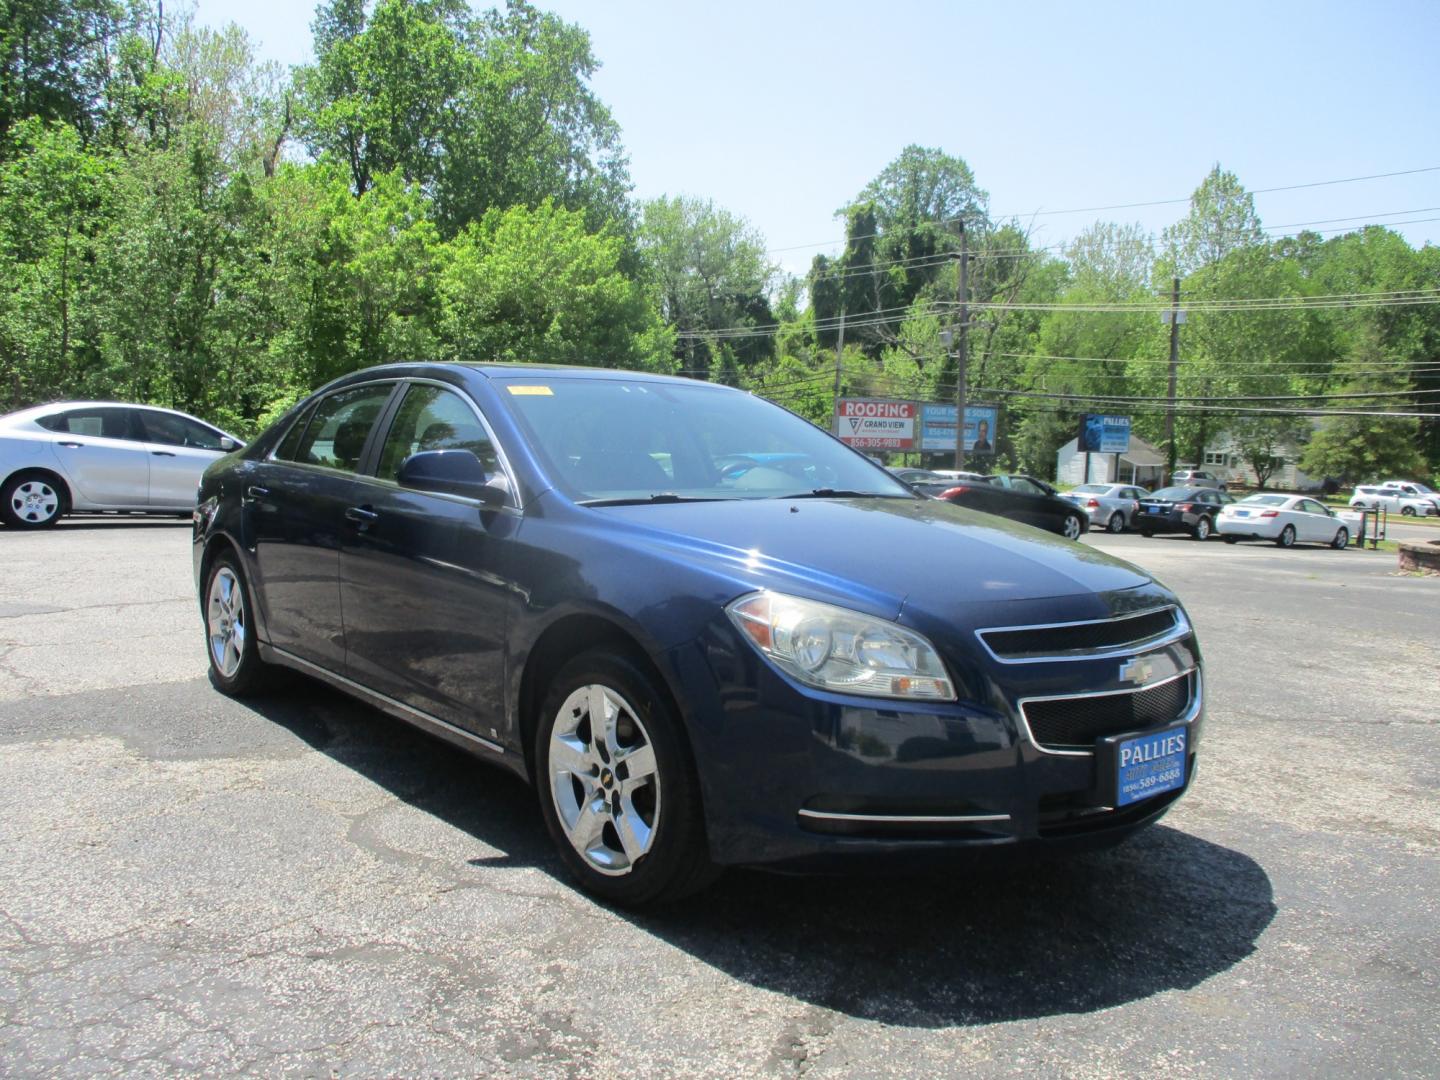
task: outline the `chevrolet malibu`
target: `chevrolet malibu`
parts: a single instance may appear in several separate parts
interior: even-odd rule
[[[1192,781],[1202,714],[1202,663],[1193,630],[1177,598],[1142,571],[1086,547],[992,516],[922,497],[821,429],[744,392],[682,379],[596,369],[413,363],[360,371],[320,389],[249,446],[206,471],[195,516],[194,563],[212,682],[231,695],[263,690],[276,666],[302,671],[518,774],[536,787],[540,812],[564,863],[583,886],[611,902],[638,906],[697,890],[728,864],[819,870],[876,858],[907,862],[974,848],[1110,844],[1159,818]]]

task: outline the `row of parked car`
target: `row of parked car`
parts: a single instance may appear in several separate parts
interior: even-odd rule
[[[1440,515],[1440,495],[1421,483],[1395,480],[1357,487],[1350,501],[1351,511],[1337,510],[1305,495],[1261,492],[1237,499],[1209,476],[1196,473],[1176,473],[1178,484],[1153,492],[1131,484],[1090,483],[1063,493],[1034,477],[1009,474],[981,474],[897,468],[896,476],[925,494],[1034,525],[1074,539],[1089,528],[1102,528],[1113,534],[1133,529],[1145,536],[1185,533],[1202,542],[1217,534],[1230,544],[1243,539],[1270,540],[1285,548],[1299,542],[1324,543],[1341,550],[1361,533],[1363,518],[1356,510],[1383,510],[1408,516]]]

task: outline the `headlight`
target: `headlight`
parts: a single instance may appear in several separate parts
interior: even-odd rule
[[[753,644],[789,674],[808,685],[829,691],[890,698],[955,701],[955,688],[933,646],[923,637],[893,623],[831,605],[770,592],[763,592],[738,598],[724,609],[734,623]]]

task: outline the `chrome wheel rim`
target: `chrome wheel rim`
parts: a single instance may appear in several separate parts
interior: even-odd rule
[[[207,624],[211,662],[222,676],[230,678],[236,674],[242,662],[247,631],[243,592],[235,573],[228,567],[222,567],[212,578],[207,605]]]
[[[1081,529],[1079,518],[1072,516],[1067,516],[1063,525],[1063,533],[1066,538],[1074,540],[1080,536]]]
[[[1349,538],[1348,530],[1342,527],[1337,533],[1334,542],[1334,546],[1338,549],[1343,549],[1347,547]]]
[[[1124,523],[1123,516],[1117,512],[1110,517],[1108,524],[1108,528],[1111,533],[1117,534],[1123,531],[1124,527]]]
[[[1295,534],[1293,527],[1287,526],[1282,530],[1281,537],[1281,545],[1285,547],[1291,546],[1294,542]]]
[[[636,711],[617,691],[597,683],[573,690],[559,709],[549,742],[547,768],[553,803],[567,840],[589,867],[606,876],[621,876],[630,872],[652,847],[661,812],[661,786],[653,744]]]
[[[42,524],[54,518],[59,513],[60,503],[57,491],[49,484],[40,480],[30,480],[17,485],[11,494],[10,507],[13,514],[21,520],[31,524]]]
[[[1199,539],[1203,540],[1207,539],[1210,533],[1209,519],[1201,518],[1196,527],[1196,534]]]

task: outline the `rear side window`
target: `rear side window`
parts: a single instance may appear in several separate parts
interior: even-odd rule
[[[296,460],[296,454],[300,441],[306,430],[309,421],[315,410],[317,403],[312,403],[308,408],[304,409],[291,425],[288,431],[279,445],[274,452],[273,457],[279,460],[292,461]]]
[[[132,428],[130,410],[117,407],[99,407],[95,408],[69,410],[40,418],[36,421],[43,427],[51,431],[95,438],[134,440],[138,437]]]
[[[361,455],[370,432],[389,398],[392,390],[392,384],[363,386],[339,391],[320,401],[295,451],[293,461],[350,472],[357,471]]]

